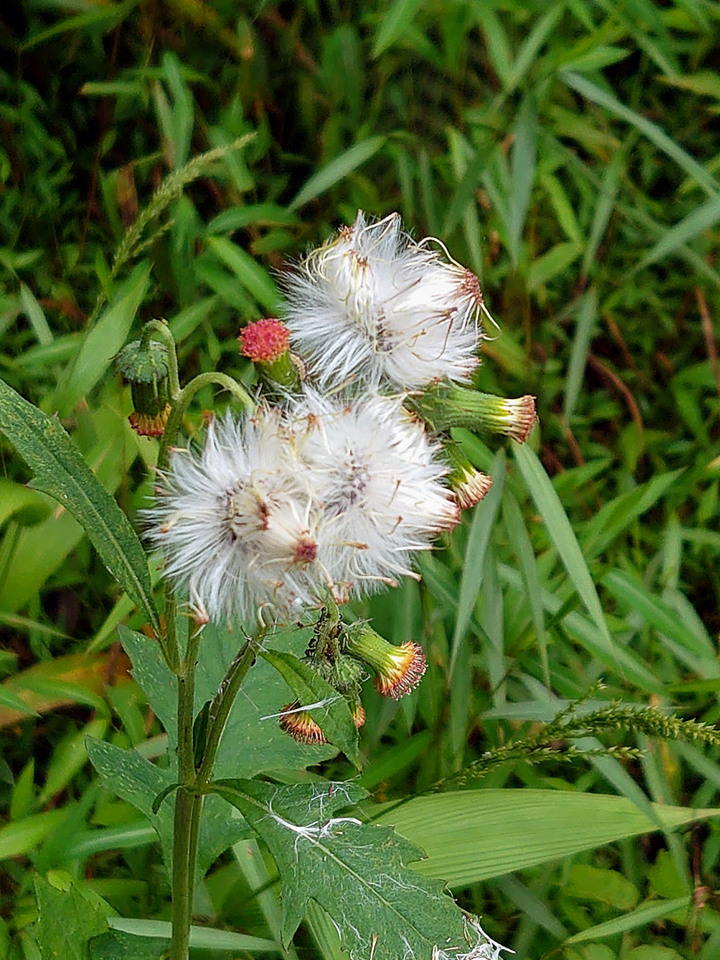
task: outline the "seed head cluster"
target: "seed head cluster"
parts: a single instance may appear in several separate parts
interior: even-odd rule
[[[197,616],[202,620],[230,618],[254,619],[261,607],[279,618],[298,616],[304,608],[317,606],[329,590],[339,603],[363,592],[372,592],[411,573],[414,551],[428,549],[437,533],[455,525],[459,509],[442,480],[448,470],[420,422],[409,418],[399,397],[364,396],[340,400],[307,388],[280,406],[261,403],[253,417],[240,421],[227,417],[211,423],[201,452],[175,450],[169,472],[161,478],[155,506],[148,513],[151,541],[165,549],[165,575],[186,590]]]
[[[197,619],[254,621],[260,610],[276,620],[287,620],[323,603],[329,593],[337,603],[391,585],[412,572],[415,553],[429,549],[438,533],[452,529],[459,519],[460,502],[447,481],[451,470],[437,437],[405,406],[406,392],[445,380],[467,380],[478,362],[483,303],[477,278],[426,241],[418,244],[403,232],[398,214],[370,223],[360,211],[353,225],[313,252],[286,277],[286,321],[262,320],[243,329],[240,350],[260,365],[280,364],[291,348],[307,376],[295,390],[284,384],[261,397],[253,415],[242,420],[226,417],[211,422],[202,450],[174,450],[168,468],[159,478],[155,505],[146,512],[150,541],[165,552],[165,575],[187,594]]]

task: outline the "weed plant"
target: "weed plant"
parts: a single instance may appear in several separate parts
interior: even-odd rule
[[[421,580],[351,606],[394,643],[422,642],[429,667],[418,691],[397,705],[365,690],[360,773],[332,749],[274,770],[273,784],[351,782],[373,796],[341,814],[392,825],[429,855],[412,866],[423,877],[441,879],[490,936],[531,960],[715,960],[720,954],[718,705],[720,409],[718,230],[720,219],[720,10],[708,0],[579,0],[278,3],[178,0],[105,4],[23,0],[0,9],[0,375],[7,385],[66,428],[90,469],[138,529],[152,491],[158,441],[138,437],[127,424],[132,402],[112,359],[153,318],[167,317],[183,381],[217,370],[253,390],[256,375],[235,341],[242,326],[282,311],[279,276],[363,209],[379,219],[397,210],[417,238],[433,235],[477,275],[498,328],[472,384],[487,393],[537,396],[538,423],[527,444],[488,442],[466,429],[453,432],[466,455],[495,482],[472,516],[420,562]],[[169,797],[155,810],[131,787],[107,789],[116,751],[132,748],[157,771],[156,796],[163,790],[169,725],[162,698],[148,698],[150,672],[161,669],[139,637],[147,618],[118,586],[73,515],[27,483],[36,471],[0,436],[0,670],[0,958],[155,958],[166,949],[171,914],[167,854]],[[309,899],[294,946],[282,947],[283,913],[277,867],[263,842],[241,828],[208,845],[193,908],[193,956],[340,957],[337,933],[327,914]],[[182,423],[188,437],[203,436],[204,412],[233,406],[215,383],[200,390]],[[203,638],[200,670],[209,691],[218,680],[216,665],[237,652],[219,629]]]

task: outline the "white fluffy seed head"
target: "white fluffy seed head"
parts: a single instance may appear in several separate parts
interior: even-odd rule
[[[254,417],[239,423],[229,418],[211,423],[201,454],[179,450],[173,453],[169,471],[161,479],[155,506],[146,512],[149,541],[164,550],[166,558],[165,575],[188,593],[191,606],[201,618],[222,619],[236,615],[245,620],[253,619],[263,605],[286,613],[314,602],[322,587],[314,561],[317,550],[314,531],[317,521],[314,497],[305,471],[296,470],[280,410],[262,406]]]
[[[313,252],[284,280],[287,294],[286,319],[293,348],[309,362],[311,373],[321,387],[357,382],[372,388],[415,389],[440,379],[467,380],[478,363],[477,352],[481,336],[479,317],[484,308],[478,279],[468,270],[444,258],[426,242],[418,245],[403,230],[399,214],[393,214],[381,221],[369,224],[361,211],[352,227],[343,227],[336,238]]]
[[[402,406],[402,398],[371,395],[351,400],[325,397],[308,388],[290,403],[288,412],[296,437],[297,455],[306,468],[320,506],[318,530],[318,560],[327,571],[337,597],[342,600],[364,591],[374,591],[388,584],[395,585],[399,576],[412,574],[412,556],[415,551],[428,549],[438,532],[452,528],[458,520],[458,509],[442,480],[448,469],[429,440],[422,424],[412,420]]]
[[[400,575],[411,574],[413,552],[430,547],[433,536],[457,523],[458,509],[442,482],[447,469],[420,424],[411,420],[402,408],[401,399],[372,396],[349,400],[327,398],[307,389],[280,409],[261,406],[253,418],[238,422],[228,418],[211,424],[202,452],[174,451],[168,472],[161,478],[155,506],[144,513],[149,523],[148,539],[166,553],[165,575],[186,591],[197,616],[216,620],[229,618],[254,619],[260,607],[269,607],[280,620],[298,614],[302,608],[321,604],[330,589],[339,601],[395,583]]]

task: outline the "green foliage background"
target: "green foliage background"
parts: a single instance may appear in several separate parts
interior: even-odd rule
[[[155,447],[128,428],[129,396],[112,369],[112,357],[144,320],[164,315],[178,339],[184,377],[215,367],[248,380],[234,340],[242,323],[280,310],[277,271],[362,209],[378,217],[398,209],[415,236],[434,235],[478,275],[501,332],[487,343],[477,385],[488,392],[537,395],[540,424],[527,451],[460,436],[470,457],[496,477],[492,493],[440,551],[422,561],[423,581],[378,598],[365,608],[389,640],[422,639],[431,666],[418,694],[398,707],[367,692],[361,783],[381,800],[401,797],[458,773],[486,750],[532,733],[601,677],[608,686],[590,702],[652,703],[710,723],[718,719],[718,484],[720,479],[717,243],[720,218],[720,10],[704,0],[651,0],[311,2],[25,0],[0,10],[0,377],[47,413],[59,415],[92,469],[133,519],[149,495]],[[0,439],[0,569],[1,687],[0,955],[33,956],[26,929],[36,916],[34,871],[66,870],[125,917],[167,918],[167,888],[156,845],[134,807],[105,793],[87,762],[85,733],[157,757],[160,730],[116,640],[116,624],[143,625],[71,517],[24,484],[32,474],[10,446]],[[558,840],[555,858],[530,867],[519,857],[482,873],[462,861],[519,811],[523,791],[506,791],[471,834],[467,811],[455,821],[428,808],[412,839],[426,846],[440,833],[455,893],[493,935],[525,956],[593,960],[712,960],[720,951],[717,887],[720,831],[713,818],[684,834],[658,832],[588,852],[570,840],[595,823],[597,812],[537,821]],[[631,732],[621,742],[647,748],[641,759],[595,757],[571,766],[552,756],[541,765],[503,764],[480,782],[490,797],[508,787],[619,796],[648,817],[656,803],[707,808],[717,804],[720,770],[712,753],[689,744],[659,745]],[[252,937],[275,939],[279,923],[272,864],[247,840],[220,860],[200,889],[195,909],[216,927],[250,935],[225,947],[253,952]],[[118,270],[113,254],[163,178],[198,154],[252,133],[250,145],[215,162],[149,223]],[[332,931],[312,910],[297,950],[333,957]],[[229,402],[208,392],[195,407],[188,431],[200,428],[203,409]],[[339,759],[324,768],[339,779],[353,774]],[[210,955],[231,956],[210,938]]]

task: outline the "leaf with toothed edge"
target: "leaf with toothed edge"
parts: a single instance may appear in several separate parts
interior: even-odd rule
[[[284,913],[282,931],[283,944],[288,944],[303,918],[309,901],[314,899],[331,917],[352,960],[462,960],[468,956],[497,958],[497,948],[489,945],[490,952],[473,952],[481,933],[445,891],[442,881],[425,879],[405,865],[424,856],[423,851],[390,828],[366,824],[351,815],[333,815],[367,796],[365,789],[351,782],[279,785],[247,780],[223,780],[214,782],[213,789],[239,809],[247,821],[267,845],[276,862],[282,880]]]

